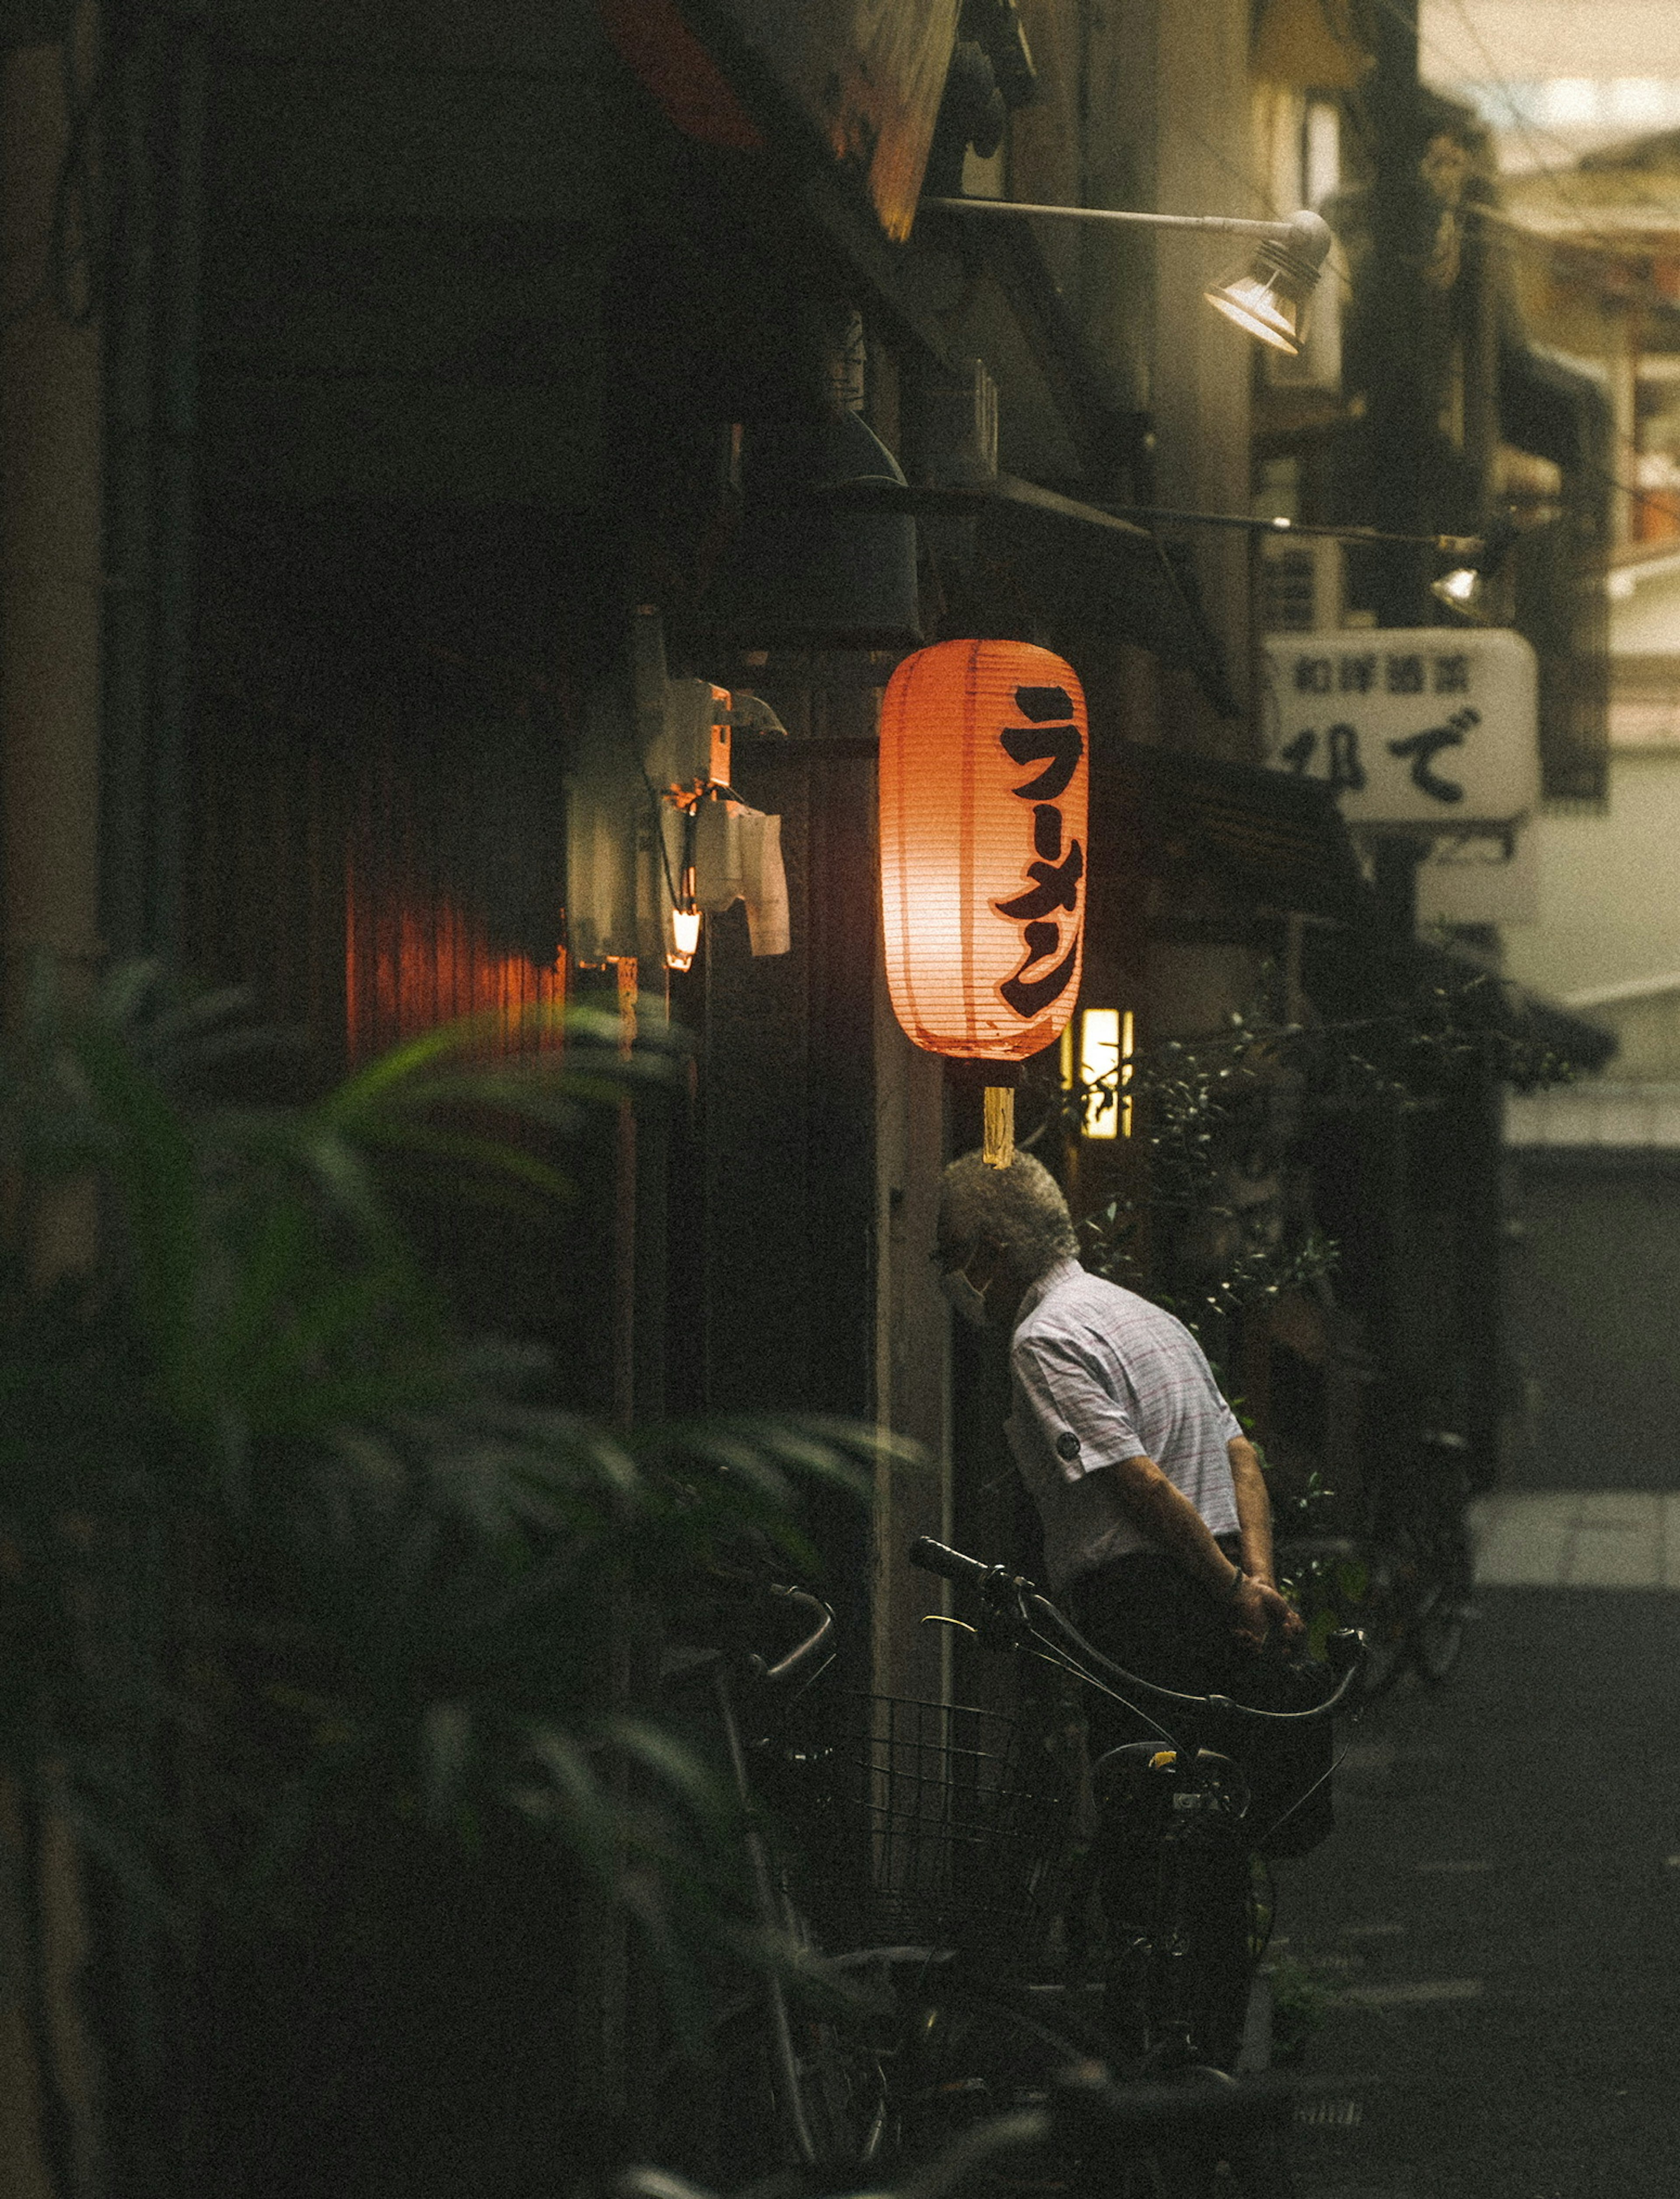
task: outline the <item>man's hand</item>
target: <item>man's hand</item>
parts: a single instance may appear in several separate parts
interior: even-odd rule
[[[1304,1634],[1304,1623],[1300,1615],[1271,1584],[1247,1577],[1232,1601],[1234,1632],[1238,1641],[1256,1654],[1264,1649],[1274,1630],[1282,1647],[1291,1649]]]

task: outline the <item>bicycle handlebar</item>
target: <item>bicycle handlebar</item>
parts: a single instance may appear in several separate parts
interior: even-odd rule
[[[988,1565],[930,1537],[922,1535],[913,1543],[907,1554],[912,1564],[954,1583],[965,1583],[985,1592],[992,1583],[1000,1580],[1006,1587],[1020,1587],[1031,1592],[1033,1584],[1019,1578],[1012,1578],[1001,1565]]]
[[[1024,1576],[1012,1575],[1000,1564],[990,1566],[925,1536],[911,1545],[909,1561],[942,1578],[977,1588],[992,1608],[1006,1614],[1012,1605],[1024,1619],[1029,1610],[1051,1629],[1064,1653],[1092,1670],[1093,1675],[1180,1707],[1231,1712],[1250,1719],[1304,1722],[1329,1717],[1350,1694],[1358,1674],[1363,1644],[1355,1630],[1339,1630],[1326,1644],[1331,1667],[1339,1673],[1338,1685],[1324,1702],[1299,1711],[1267,1711],[1220,1695],[1196,1695],[1166,1689],[1120,1666],[1090,1643],[1057,1607]]]

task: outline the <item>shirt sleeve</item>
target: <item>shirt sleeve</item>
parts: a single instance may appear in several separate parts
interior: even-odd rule
[[[1063,1476],[1070,1483],[1095,1470],[1146,1453],[1126,1406],[1115,1397],[1076,1347],[1063,1340],[1040,1337],[1018,1340],[1011,1351],[1019,1409],[1036,1424],[1046,1451],[1055,1457]]]

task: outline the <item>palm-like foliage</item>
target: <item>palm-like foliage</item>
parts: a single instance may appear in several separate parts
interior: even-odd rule
[[[287,1901],[289,1867],[324,1822],[371,1811],[471,1845],[512,1820],[544,1830],[567,1865],[632,1916],[676,1996],[708,1945],[753,1950],[726,1798],[612,1646],[633,1613],[644,1635],[706,1565],[744,1535],[768,1539],[797,1567],[796,1490],[812,1478],[861,1489],[872,1435],[831,1424],[736,1420],[622,1431],[534,1401],[531,1356],[455,1334],[381,1190],[383,1159],[417,1152],[479,1183],[542,1195],[563,1187],[528,1140],[485,1132],[487,1111],[563,1133],[600,1102],[660,1077],[658,1051],[621,1059],[615,1025],[574,1018],[562,1051],[489,1064],[471,1026],[437,1034],[376,1064],[315,1105],[258,1109],[194,1098],[223,1055],[253,1041],[230,997],[172,1006],[154,971],[131,969],[73,1010],[44,970],[0,1065],[4,1191],[0,1244],[0,1745],[31,1825],[65,1811],[97,1876],[166,1932],[188,1972],[207,1920]]]

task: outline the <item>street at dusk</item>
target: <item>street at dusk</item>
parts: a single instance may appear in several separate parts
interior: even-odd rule
[[[1680,2144],[1680,2106],[1668,2078],[1669,2043],[1680,2020],[1680,1760],[1668,1710],[1680,1639],[1680,1596],[1648,1589],[1485,1588],[1461,1673],[1439,1698],[1410,1687],[1375,1707],[1352,1732],[1339,1788],[1339,1834],[1310,1863],[1284,1868],[1279,1961],[1307,1980],[1323,2024],[1310,2041],[1297,2115],[1299,2189],[1316,2199],[1603,2199],[1662,2188]]]
[[[1680,0],[0,0],[0,2199],[1665,2199],[1680,2177]]]

